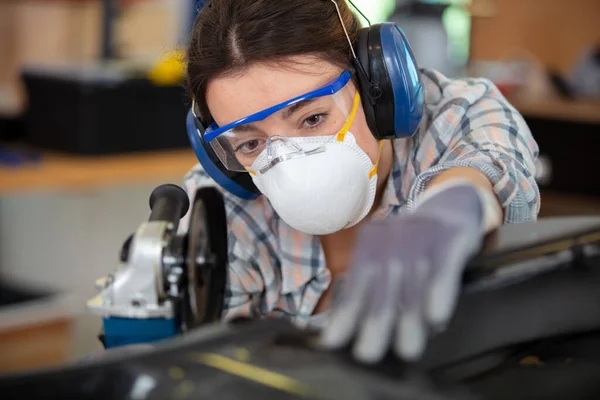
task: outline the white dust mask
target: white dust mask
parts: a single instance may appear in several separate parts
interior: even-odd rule
[[[354,135],[349,132],[343,135],[308,137],[279,138],[269,143],[267,148],[258,157],[249,169],[253,180],[258,189],[266,196],[279,216],[292,227],[307,234],[320,235],[330,234],[358,223],[367,215],[374,203],[377,179],[377,168],[371,161],[369,157],[357,144]]]

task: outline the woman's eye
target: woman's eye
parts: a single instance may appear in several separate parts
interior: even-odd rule
[[[237,147],[236,151],[240,151],[241,150],[242,152],[249,153],[257,149],[260,145],[260,144],[259,140],[254,139],[245,142],[239,146]]]
[[[303,125],[308,128],[313,128],[319,125],[322,121],[325,115],[321,114],[315,114],[305,119]]]

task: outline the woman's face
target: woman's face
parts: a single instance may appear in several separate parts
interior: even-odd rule
[[[207,105],[218,126],[224,126],[230,123],[320,88],[338,78],[343,71],[329,62],[308,56],[291,57],[284,66],[275,64],[254,64],[240,74],[216,78],[208,84],[206,96]],[[315,131],[317,135],[336,135],[337,131],[331,132],[327,131],[343,126],[352,105],[357,88],[351,80],[326,108],[324,104],[327,100],[318,101],[294,111],[288,112],[280,112],[264,120],[253,123],[232,135],[244,139],[239,141],[240,145],[232,143],[233,148],[239,148],[238,160],[245,158],[249,160],[257,155],[252,153],[256,141],[247,141],[248,137],[308,135]],[[370,158],[373,163],[377,161],[378,143],[367,126],[362,104],[360,104],[349,130],[355,137],[359,146]]]

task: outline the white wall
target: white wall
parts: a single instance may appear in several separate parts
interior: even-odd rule
[[[116,267],[120,248],[123,242],[149,215],[148,197],[154,188],[163,183],[181,184],[183,177],[176,176],[169,180],[134,184],[123,187],[111,187],[82,192],[62,192],[15,195],[0,198],[0,275],[6,280],[29,285],[38,285],[72,293],[81,307],[76,319],[76,330],[73,357],[77,358],[100,346],[96,338],[101,326],[99,318],[85,312],[85,301],[96,294],[94,283],[97,278],[104,276]]]

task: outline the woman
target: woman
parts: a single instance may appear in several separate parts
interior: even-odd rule
[[[224,189],[229,228],[229,278],[223,318],[286,316],[299,324],[321,326],[323,347],[338,348],[355,338],[354,355],[367,363],[380,360],[391,345],[404,359],[413,360],[422,354],[429,330],[441,327],[451,317],[464,264],[477,251],[484,235],[499,225],[536,219],[540,204],[534,166],[539,149],[521,116],[489,81],[482,79],[450,79],[428,69],[418,70],[402,34],[393,26],[371,28],[376,34],[359,33],[359,23],[344,0],[214,0],[200,12],[192,32],[187,61],[187,78],[197,129],[192,141],[201,161],[186,177],[186,189],[192,196],[196,189],[229,178],[245,189],[262,195],[254,197]]]

